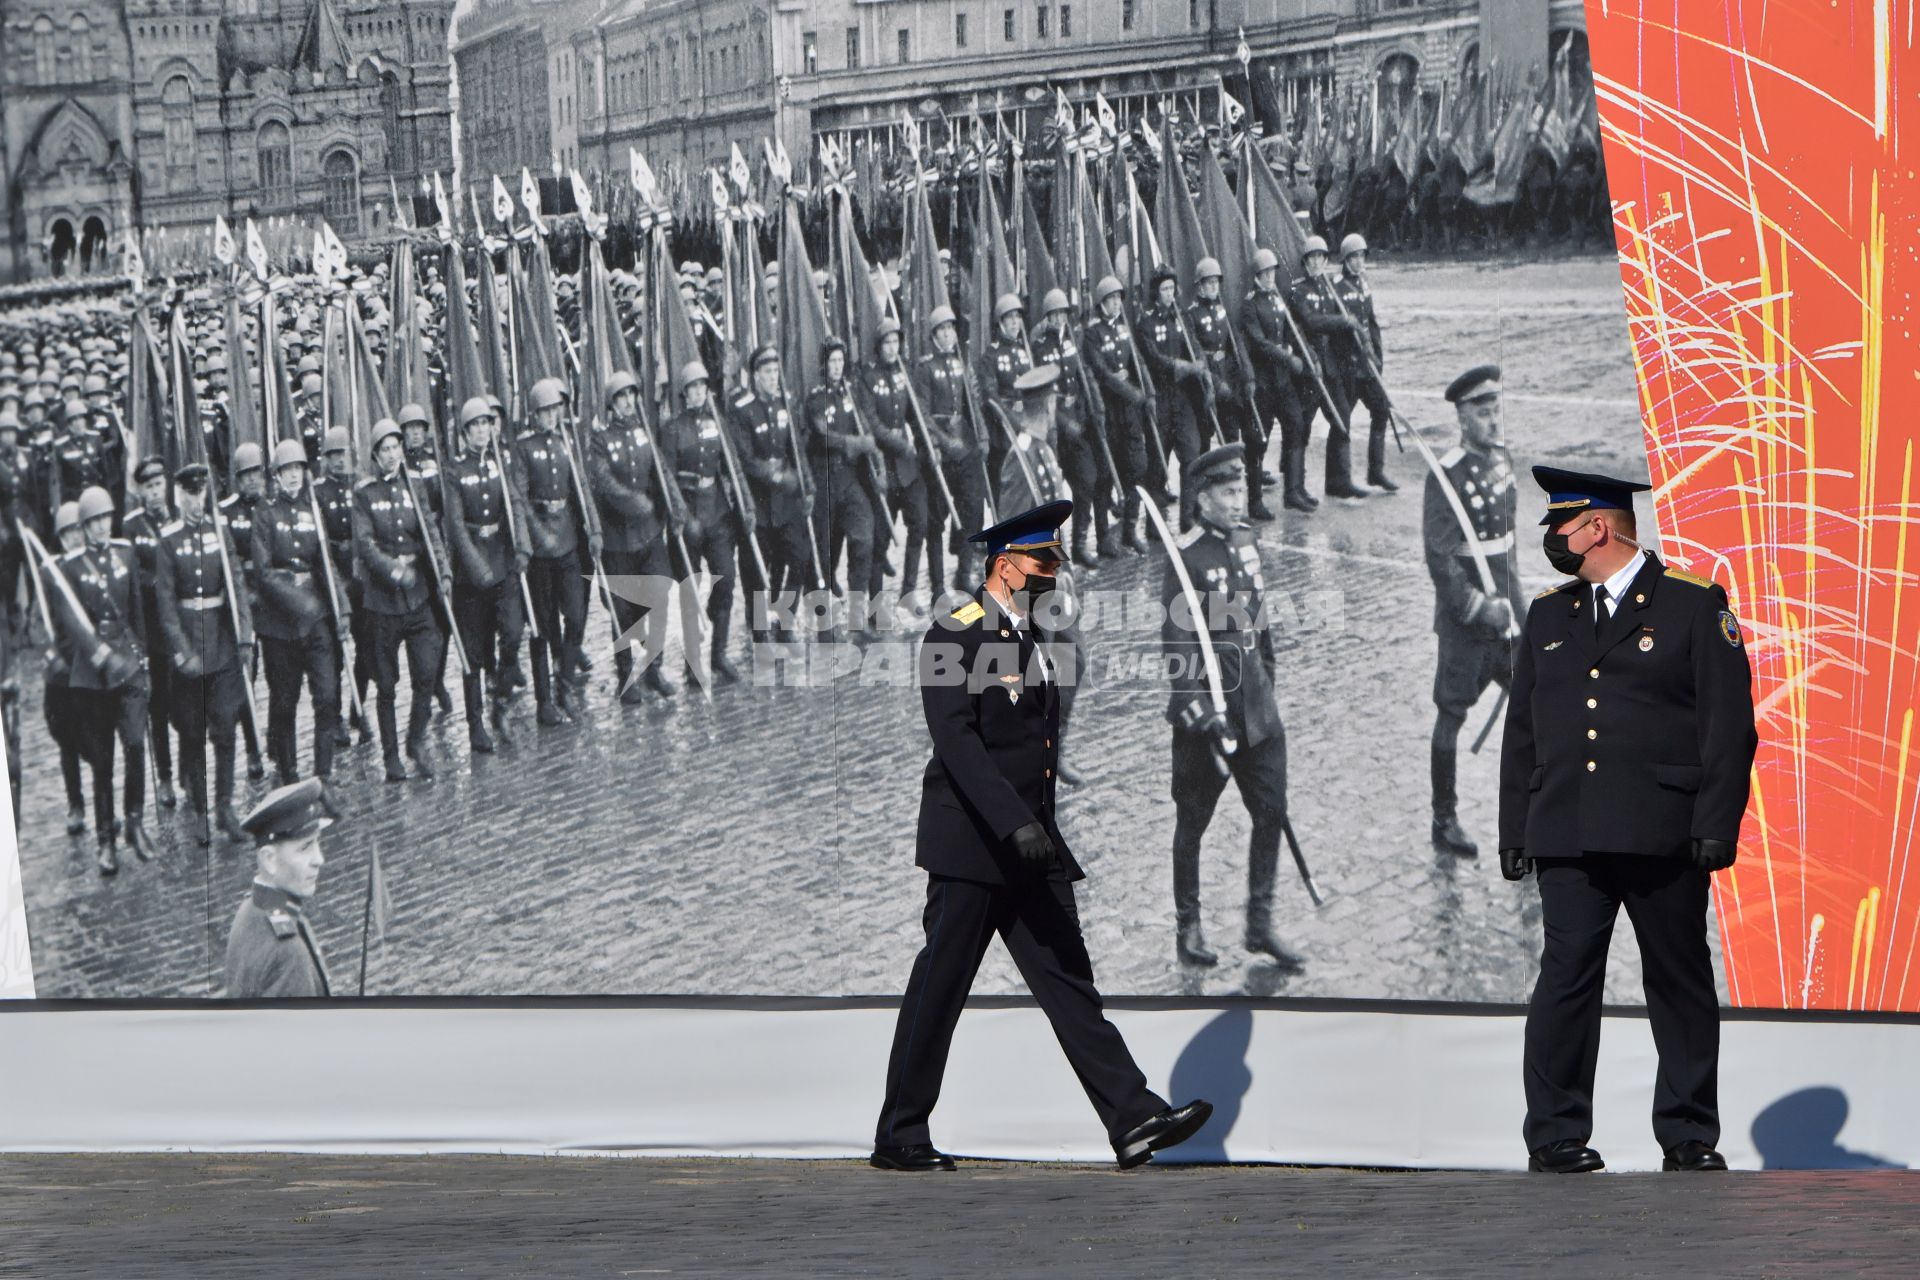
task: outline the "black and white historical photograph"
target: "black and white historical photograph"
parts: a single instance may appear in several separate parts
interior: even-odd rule
[[[1046,803],[1103,992],[1523,1002],[1539,965],[1539,891],[1502,878],[1495,840],[1506,684],[1529,601],[1563,581],[1542,553],[1536,462],[1644,481],[1649,469],[1579,0],[455,0],[1,0],[0,597],[6,751],[34,989],[41,998],[894,994],[922,935],[934,639],[986,616],[1046,635],[1044,679],[989,692],[1040,697],[1059,719]],[[988,597],[1007,547],[1056,545],[1021,620]],[[973,991],[1026,991],[1007,949],[991,947]],[[1638,955],[1615,946],[1606,999],[1640,1003]],[[1036,535],[973,536],[1040,507],[1063,515]]]

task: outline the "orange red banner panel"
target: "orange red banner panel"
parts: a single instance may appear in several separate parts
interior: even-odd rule
[[[1761,746],[1738,866],[1718,879],[1716,902],[1730,992],[1736,1005],[1920,1011],[1920,746],[1914,727],[1920,696],[1920,499],[1915,454],[1920,408],[1914,293],[1920,274],[1914,168],[1920,158],[1920,96],[1914,5],[1883,0],[1620,3],[1588,3],[1591,53],[1657,508],[1671,557],[1728,585],[1754,660]]]

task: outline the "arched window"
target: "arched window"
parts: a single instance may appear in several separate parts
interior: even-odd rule
[[[34,64],[36,79],[41,83],[54,83],[59,79],[58,68],[58,48],[53,21],[47,15],[40,15],[34,20],[32,30]],[[71,227],[67,235],[71,240]]]
[[[93,50],[90,24],[85,14],[75,13],[69,21],[70,44],[72,53],[72,66],[71,79],[77,82],[87,82],[93,79]]]
[[[271,121],[261,126],[257,136],[257,151],[258,185],[263,191],[269,204],[274,205],[291,204],[293,196],[293,183],[290,158],[290,140],[287,128],[282,124]]]
[[[195,147],[196,135],[192,86],[187,76],[177,75],[168,80],[162,89],[164,153],[169,187],[176,191],[191,190],[195,183]]]
[[[337,150],[327,155],[323,163],[323,205],[325,217],[338,233],[357,236],[359,230],[360,200],[358,170],[353,156],[345,150]]]
[[[87,218],[84,224],[79,251],[81,270],[87,274],[106,270],[108,266],[107,231],[100,217],[96,215]]]
[[[1414,100],[1420,64],[1410,53],[1398,52],[1387,57],[1380,63],[1376,75],[1380,115],[1383,125],[1403,118],[1410,105]]]

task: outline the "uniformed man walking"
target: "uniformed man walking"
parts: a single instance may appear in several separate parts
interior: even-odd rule
[[[514,442],[514,466],[526,488],[531,557],[527,577],[539,637],[531,643],[534,686],[539,724],[560,725],[560,710],[571,710],[580,686],[576,683],[577,652],[583,639],[587,606],[586,578],[580,553],[585,513],[581,505],[585,490],[574,473],[572,456],[563,430],[564,401],[546,393],[534,398],[540,403],[532,409],[530,425]],[[602,553],[599,534],[587,538],[594,560]]]
[[[248,815],[243,825],[255,844],[257,867],[255,878],[233,917],[225,957],[225,997],[233,999],[316,998],[332,995],[325,960],[304,909],[314,894],[324,858],[318,836],[333,821],[326,813],[324,784],[315,777],[271,791]]]
[[[1117,556],[1120,548],[1110,520],[1119,513],[1112,510],[1113,476],[1109,473],[1101,446],[1101,406],[1094,402],[1080,346],[1071,328],[1071,309],[1065,290],[1050,289],[1043,299],[1044,317],[1031,342],[1036,366],[1051,365],[1060,371],[1054,387],[1054,447],[1069,490],[1078,503],[1081,515],[1074,520],[1070,536],[1073,562],[1089,570],[1098,567],[1101,557]]]
[[[287,785],[299,777],[296,723],[302,687],[306,685],[313,709],[314,735],[311,772],[323,779],[330,777],[339,704],[335,617],[351,608],[346,599],[333,593],[325,550],[325,532],[315,517],[312,497],[307,490],[308,453],[300,440],[281,439],[274,452],[277,492],[255,510],[251,543],[251,579],[257,604],[255,614],[268,690],[268,753],[276,766],[278,785]]]
[[[1508,687],[1522,599],[1514,558],[1517,494],[1511,457],[1505,447],[1499,366],[1485,364],[1466,371],[1446,387],[1445,398],[1456,407],[1462,442],[1440,459],[1440,468],[1474,530],[1471,547],[1438,476],[1428,473],[1423,498],[1423,539],[1427,567],[1435,588],[1436,669],[1432,695],[1437,711],[1431,742],[1432,843],[1438,852],[1464,858],[1477,857],[1478,847],[1458,822],[1456,785],[1458,738],[1466,717],[1491,682]],[[1489,596],[1478,573],[1476,559],[1484,559],[1496,591]]]
[[[161,529],[172,519],[167,504],[167,479],[164,461],[156,456],[141,460],[134,477],[139,507],[122,521],[123,532],[134,551],[141,584],[141,628],[147,656],[149,685],[148,720],[156,787],[156,803],[164,810],[175,806],[173,755],[171,748],[171,669],[159,625],[155,598],[156,556]]]
[[[954,553],[956,564],[951,585],[957,590],[970,590],[975,577],[968,563],[975,553],[965,540],[965,530],[983,525],[987,498],[986,446],[982,425],[972,411],[978,392],[973,373],[959,349],[958,320],[950,307],[934,307],[926,321],[932,347],[915,365],[916,396],[930,418],[928,426],[940,455],[940,465],[955,506],[948,549]],[[935,598],[949,587],[942,563],[934,563]]]
[[[1718,1011],[1706,926],[1710,875],[1733,865],[1757,746],[1749,666],[1740,626],[1721,585],[1665,565],[1638,543],[1631,497],[1648,485],[1540,466],[1533,475],[1548,493],[1544,550],[1553,568],[1574,578],[1537,596],[1529,609],[1514,666],[1501,760],[1500,857],[1503,875],[1515,881],[1538,869],[1544,931],[1540,975],[1530,1003],[1525,1036],[1526,1141],[1532,1171],[1583,1172],[1605,1167],[1588,1144],[1605,967],[1613,923],[1624,905],[1639,941],[1650,1025],[1659,1057],[1652,1123],[1668,1171],[1723,1171],[1717,1099]]]
[[[861,420],[848,373],[846,344],[835,338],[822,344],[822,381],[807,398],[805,412],[814,461],[814,473],[825,488],[824,511],[816,510],[822,545],[831,561],[843,543],[846,551],[846,589],[850,611],[859,613],[861,639],[876,639],[865,610],[868,601],[877,594],[884,580],[885,558],[877,546],[883,528],[888,529],[880,471],[882,449]]]
[[[632,374],[617,371],[607,381],[607,418],[590,443],[587,464],[592,491],[601,513],[605,542],[603,568],[610,577],[666,577],[672,572],[665,542],[671,521],[667,493],[662,482],[672,463],[659,455],[659,445],[638,414],[638,383]],[[648,688],[662,698],[675,696],[675,687],[661,672],[662,645],[655,630],[665,621],[649,607],[617,592],[613,598],[614,621],[622,636],[644,624],[653,640],[641,649],[652,656],[637,681],[632,674],[635,645],[620,645],[613,654],[620,700],[623,705],[640,705]],[[542,380],[532,391],[534,405],[559,404],[560,389],[552,380]]]
[[[863,367],[859,389],[864,414],[883,452],[887,494],[886,517],[901,516],[906,536],[904,564],[898,590],[902,598],[916,590],[924,551],[930,568],[930,602],[942,593],[944,560],[937,541],[945,516],[932,495],[908,415],[912,412],[908,373],[901,359],[902,337],[899,323],[887,318],[876,337],[872,361]]]
[[[727,654],[731,613],[737,581],[737,544],[722,424],[710,401],[711,390],[705,365],[693,360],[682,367],[677,383],[685,408],[668,426],[667,454],[680,492],[680,504],[685,513],[683,542],[693,563],[681,567],[688,576],[703,567],[713,578],[707,605],[709,658],[716,683],[736,683],[740,675]]]
[[[1072,502],[1062,500],[1025,512],[973,536],[985,548],[987,580],[974,600],[934,621],[920,651],[919,680],[933,751],[923,775],[916,862],[930,874],[923,922],[928,940],[916,959],[899,1012],[871,1162],[876,1168],[917,1171],[954,1168],[953,1161],[931,1143],[929,1120],[938,1098],[953,1034],[984,951],[999,932],[1106,1129],[1121,1168],[1131,1168],[1200,1131],[1213,1111],[1205,1100],[1172,1107],[1150,1089],[1118,1032],[1104,1016],[1078,919],[1072,883],[1084,876],[1058,829],[1054,795],[1060,676],[1046,652],[1048,638],[1029,623],[1061,558],[1058,528],[1072,513]]]
[[[1139,486],[1159,487],[1162,479],[1152,474],[1153,467],[1164,468],[1164,459],[1151,460],[1148,439],[1151,387],[1142,384],[1143,372],[1137,365],[1133,338],[1126,313],[1126,292],[1118,278],[1109,274],[1098,282],[1093,293],[1098,313],[1085,330],[1086,367],[1094,377],[1101,398],[1104,424],[1112,460],[1122,489],[1122,506],[1117,516],[1119,533],[1111,553],[1101,544],[1101,555],[1117,554],[1121,545],[1138,554],[1147,548],[1138,526],[1140,515]]]
[[[1304,463],[1312,398],[1311,375],[1283,293],[1278,288],[1279,259],[1273,251],[1262,247],[1253,255],[1254,287],[1241,304],[1240,320],[1255,369],[1253,418],[1256,429],[1247,440],[1249,482],[1259,471],[1268,429],[1275,420],[1280,423],[1282,498],[1285,508],[1310,514],[1319,504],[1304,488]]]
[[[491,684],[493,723],[502,727],[509,693],[502,676],[516,663],[524,627],[520,578],[530,561],[530,545],[526,536],[525,496],[518,477],[497,446],[498,415],[483,398],[470,398],[460,410],[464,446],[446,469],[446,531],[454,580],[453,609],[469,666],[462,685],[470,749],[481,755],[493,752],[483,683]]]
[[[767,579],[762,582],[750,560],[741,567],[755,576],[749,588],[763,595],[764,604],[757,602],[749,614],[756,643],[775,639],[776,628],[762,615],[782,593],[805,591],[811,584],[809,530],[812,502],[810,478],[804,473],[805,457],[781,384],[782,371],[778,349],[770,345],[761,347],[751,358],[752,389],[736,394],[729,414],[736,447],[754,502],[758,537],[766,562]],[[935,577],[939,577],[938,547],[932,553]]]
[[[1183,963],[1205,967],[1218,963],[1201,927],[1199,868],[1200,846],[1228,777],[1236,783],[1250,816],[1245,948],[1271,957],[1282,971],[1295,972],[1305,967],[1274,932],[1272,914],[1281,843],[1288,819],[1286,735],[1273,690],[1277,663],[1271,632],[1255,625],[1261,616],[1264,581],[1257,539],[1244,521],[1247,490],[1242,447],[1232,443],[1212,450],[1195,460],[1196,522],[1175,548],[1200,599],[1209,640],[1219,663],[1225,711],[1217,707],[1199,655],[1199,632],[1176,571],[1170,561],[1162,585],[1164,648],[1184,659],[1175,670],[1167,715],[1173,727],[1171,784],[1176,816],[1172,854],[1177,956]]]
[[[1202,425],[1205,407],[1214,392],[1208,367],[1187,342],[1177,296],[1177,273],[1164,265],[1151,276],[1152,301],[1140,324],[1142,354],[1148,365],[1154,386],[1163,446],[1171,451],[1180,464],[1179,524],[1183,531],[1192,524],[1195,489],[1190,477],[1192,465],[1204,450],[1207,428]]]

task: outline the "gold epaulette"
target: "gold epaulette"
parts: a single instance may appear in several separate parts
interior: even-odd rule
[[[950,615],[954,620],[964,625],[971,625],[984,617],[985,610],[977,600],[970,600]]]
[[[1666,577],[1679,580],[1700,588],[1710,589],[1719,585],[1713,580],[1698,576],[1671,566],[1666,566],[1665,573]]]
[[[1534,599],[1542,599],[1580,584],[1578,579],[1571,581],[1557,584],[1537,593]]]

